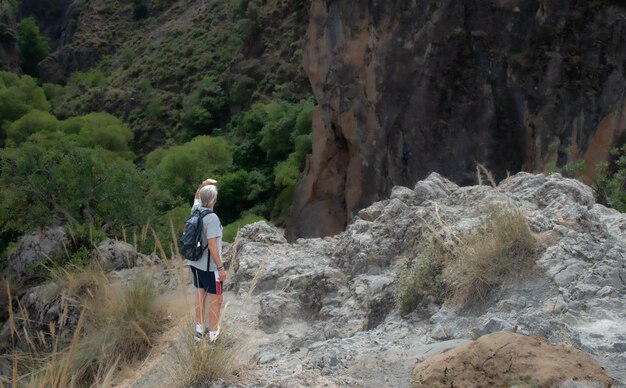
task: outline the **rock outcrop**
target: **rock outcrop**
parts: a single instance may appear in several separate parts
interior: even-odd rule
[[[98,245],[97,249],[93,250],[93,257],[97,258],[105,270],[118,270],[127,268],[131,268],[137,265],[145,265],[157,263],[158,259],[156,255],[150,256],[139,253],[132,245],[126,242],[112,239],[106,239]]]
[[[47,228],[23,236],[11,253],[8,258],[8,267],[6,273],[7,279],[14,287],[20,287],[33,280],[44,277],[46,271],[42,265],[46,260],[68,255],[67,249],[69,240],[64,229],[60,227],[56,228]]]
[[[621,387],[626,378],[624,346],[626,335],[626,215],[595,203],[591,189],[580,182],[555,174],[548,176],[519,173],[501,182],[497,187],[483,186],[461,187],[435,173],[412,188],[394,186],[391,197],[360,211],[346,231],[332,238],[300,239],[292,244],[286,243],[280,231],[260,222],[242,228],[235,248],[233,287],[239,298],[254,306],[236,305],[237,316],[245,316],[248,335],[265,339],[251,362],[261,365],[267,376],[293,376],[314,372],[328,379],[350,378],[368,386],[407,386],[415,362],[486,334],[502,331],[541,337],[553,344],[572,347],[589,353]],[[455,238],[475,229],[492,206],[517,208],[544,247],[536,258],[536,269],[529,275],[514,278],[492,293],[482,307],[466,310],[425,296],[415,311],[402,318],[392,302],[399,258],[419,256],[422,244],[434,232],[447,244],[459,243]]]
[[[509,172],[544,170],[547,165],[562,166],[568,162],[584,160],[587,180],[592,178],[597,163],[609,159],[609,148],[626,140],[626,68],[626,9],[601,2],[557,2],[552,0],[483,2],[474,0],[430,2],[313,0],[310,11],[310,22],[305,43],[304,65],[319,105],[313,116],[313,152],[295,192],[292,210],[287,229],[289,238],[331,235],[341,232],[359,210],[388,196],[394,184],[411,185],[434,170],[461,184],[473,183],[476,162],[484,164],[500,179]]]

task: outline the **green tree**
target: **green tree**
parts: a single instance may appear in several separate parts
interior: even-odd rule
[[[133,132],[119,119],[107,113],[101,112],[96,113],[91,113],[75,119],[80,123],[80,128],[77,139],[79,146],[88,147],[101,147],[108,150],[116,152],[127,157],[133,156],[129,149],[129,144],[133,139]]]
[[[22,70],[26,73],[34,76],[38,76],[38,63],[48,55],[50,48],[49,42],[42,36],[34,18],[32,17],[28,17],[21,20],[17,26],[17,39],[20,49],[22,57]]]
[[[19,77],[11,73],[4,72],[0,72],[0,79],[2,82],[0,85],[0,120],[3,122],[11,122],[17,120],[29,111],[33,109],[37,109],[43,111],[49,111],[51,107],[41,87],[37,86],[36,80],[29,76]]]
[[[262,139],[260,145],[267,153],[267,158],[269,161],[276,162],[286,159],[289,154],[294,150],[294,143],[297,137],[310,134],[311,130],[311,113],[314,106],[311,101],[306,101],[298,104],[290,103],[283,101],[275,101],[265,106],[267,116],[266,121],[261,131]]]
[[[73,146],[64,139],[33,138],[15,148],[7,148],[0,150],[0,228],[5,231],[26,232],[38,227],[48,225],[79,224],[86,223],[96,225],[107,229],[114,225],[134,224],[139,226],[145,222],[151,213],[150,204],[145,202],[145,196],[150,190],[147,179],[135,167],[131,162],[108,150]]]
[[[207,178],[225,173],[232,166],[232,154],[231,147],[225,139],[220,137],[198,136],[187,143],[164,150],[156,150],[147,156],[146,167],[155,174],[159,187],[170,192],[174,198],[178,197],[183,201],[189,200],[200,182]]]
[[[244,170],[239,170],[234,172],[230,172],[217,177],[219,193],[215,211],[218,213],[223,224],[228,224],[236,220],[242,212],[251,206],[251,202],[248,198],[249,190],[249,173]]]
[[[227,107],[229,102],[226,94],[219,83],[216,77],[210,76],[202,80],[191,94],[183,99],[182,121],[187,130],[189,136],[192,137],[201,134],[210,134],[213,129],[220,125],[221,121],[227,116]]]
[[[60,126],[59,122],[55,116],[47,112],[33,109],[17,120],[6,126],[6,139],[7,145],[12,146],[18,145],[27,140],[29,136],[37,132],[44,131],[52,132],[58,130]]]

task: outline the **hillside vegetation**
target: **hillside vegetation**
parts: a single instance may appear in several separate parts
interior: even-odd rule
[[[293,190],[311,147],[311,115],[314,105],[302,67],[300,41],[307,23],[307,1],[230,1],[97,1],[70,6],[74,31],[69,42],[62,43],[45,34],[54,29],[44,24],[50,14],[35,14],[17,22],[23,72],[47,79],[55,78],[59,83],[43,83],[34,78],[4,72],[0,76],[0,156],[1,174],[0,249],[5,263],[10,243],[24,233],[46,225],[68,225],[86,235],[122,237],[140,233],[148,225],[160,236],[169,235],[169,219],[177,229],[186,216],[196,186],[207,177],[218,179],[220,194],[216,209],[224,225],[262,218],[281,224],[287,216]],[[62,52],[100,54],[95,64],[77,63],[85,70],[52,77],[48,64]],[[39,56],[50,41],[51,55],[33,67]],[[155,248],[149,232],[141,249],[148,252]]]

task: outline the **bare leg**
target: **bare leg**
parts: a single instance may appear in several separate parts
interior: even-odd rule
[[[207,296],[207,294],[205,290],[201,288],[196,289],[195,308],[196,323],[202,325],[206,322],[205,317],[205,307]]]
[[[218,331],[218,324],[220,316],[221,307],[223,300],[223,295],[208,294],[209,304],[209,331]]]

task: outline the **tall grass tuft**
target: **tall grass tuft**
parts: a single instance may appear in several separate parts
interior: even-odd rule
[[[197,386],[221,379],[227,380],[233,377],[233,372],[235,371],[236,359],[239,352],[239,346],[235,340],[224,333],[214,342],[203,340],[199,342],[195,342],[190,332],[189,335],[185,335],[184,340],[181,344],[176,347],[176,363],[174,367],[170,372],[171,378],[171,385],[182,388],[193,387]],[[186,327],[193,327],[190,322]]]
[[[454,249],[455,260],[444,269],[444,276],[449,283],[451,290],[453,302],[465,307],[484,302],[491,291],[516,275],[525,273],[533,266],[538,248],[537,241],[530,231],[522,214],[516,209],[505,209],[489,207],[484,220],[475,232],[462,237],[464,244],[458,244]]]
[[[85,309],[88,322],[83,340],[79,344],[73,365],[73,369],[83,383],[93,382],[116,364],[127,365],[146,357],[152,347],[156,336],[164,330],[165,316],[164,312],[160,311],[155,304],[157,293],[151,282],[145,276],[139,276],[131,284],[120,290],[114,289],[107,283],[96,284],[92,290],[85,297],[82,302]]]
[[[419,253],[412,259],[405,259],[402,263],[396,280],[394,294],[396,304],[402,313],[406,314],[414,310],[425,296],[434,296],[436,301],[447,302],[466,308],[483,303],[492,291],[515,276],[523,274],[532,268],[540,246],[526,224],[523,216],[517,209],[489,207],[485,211],[484,219],[474,231],[461,236],[452,235],[451,230],[438,218],[442,229],[455,245],[444,244],[432,225],[426,224],[433,234],[430,242],[421,247]]]
[[[28,345],[28,350],[13,350],[13,379],[17,386],[40,387],[89,387],[109,384],[118,368],[145,358],[152,347],[157,335],[165,329],[165,314],[155,306],[157,291],[149,280],[140,276],[126,286],[112,285],[102,270],[95,267],[88,267],[83,270],[59,269],[54,273],[55,280],[63,285],[64,293],[61,299],[61,311],[59,320],[49,326],[49,332],[32,334],[28,327],[29,319],[25,310],[20,308],[25,330],[14,330],[13,335]],[[71,306],[82,310],[76,327],[68,327],[67,312]],[[73,333],[68,341],[67,332]]]

